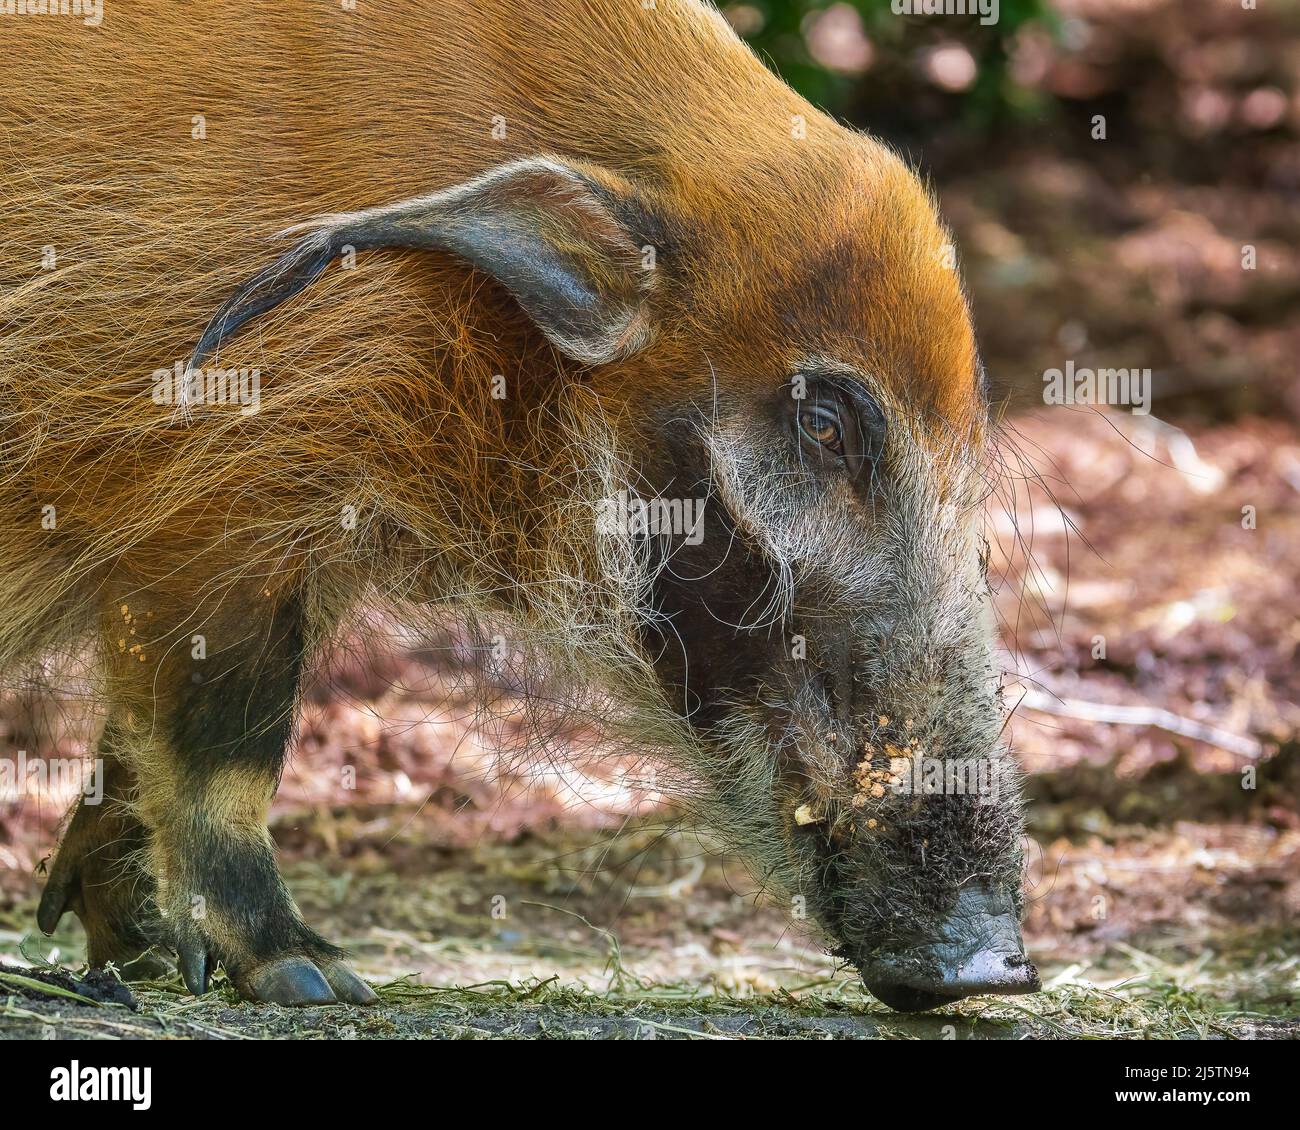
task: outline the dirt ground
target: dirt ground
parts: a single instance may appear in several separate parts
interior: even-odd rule
[[[361,970],[381,985],[381,1007],[295,1010],[238,1003],[223,981],[202,1001],[187,996],[175,978],[132,989],[137,1008],[38,996],[15,981],[16,964],[0,972],[0,1036],[8,1038],[634,1038],[799,1038],[1055,1039],[1073,1036],[1271,1038],[1300,1036],[1295,997],[1295,935],[1282,926],[1263,930],[1223,917],[1199,895],[1169,924],[1160,905],[1148,906],[1148,918],[1084,940],[1052,919],[1075,919],[1074,893],[1099,865],[1127,891],[1126,878],[1152,884],[1142,858],[1115,853],[1064,868],[1031,917],[1030,947],[1043,970],[1047,991],[1031,998],[964,1002],[940,1013],[904,1017],[882,1008],[775,907],[758,902],[740,864],[704,852],[693,835],[650,827],[609,835],[527,834],[511,842],[460,846],[416,833],[410,812],[352,813],[335,832],[347,835],[353,854],[322,863],[300,858],[288,865],[287,878],[311,921],[351,949]],[[71,917],[54,939],[30,943],[32,904],[23,899],[3,915],[0,948],[37,955],[76,962],[80,933]],[[283,814],[276,831],[305,839],[317,836],[311,814]],[[1164,899],[1185,897],[1172,889],[1198,873],[1195,864],[1184,872],[1154,871]],[[95,998],[96,987],[72,983],[71,989]]]
[[[1029,999],[965,1002],[941,1013],[907,1018],[882,1008],[775,907],[758,904],[740,865],[710,854],[689,834],[648,827],[610,838],[527,835],[511,843],[460,847],[414,835],[406,813],[358,813],[345,830],[358,854],[323,865],[297,859],[286,874],[309,919],[352,950],[359,967],[381,985],[382,1007],[295,1010],[239,1003],[222,982],[201,1002],[186,996],[176,979],[133,989],[138,1008],[35,997],[0,971],[0,993],[13,993],[0,1011],[0,1034],[12,1038],[464,1038],[1063,1038],[1069,1036],[1267,1038],[1300,1034],[1295,1005],[1295,938],[1284,929],[1210,932],[1191,919],[1173,928],[1153,921],[1102,940],[1070,941],[1051,933],[1052,910],[1070,916],[1070,900],[1047,896],[1046,928],[1031,929],[1030,946],[1043,969],[1048,991]],[[0,946],[13,953],[29,931],[33,906],[18,902],[5,914]],[[76,960],[79,930],[70,918],[54,940],[41,940],[36,953]],[[1084,881],[1077,869],[1067,867],[1062,892]],[[294,834],[311,836],[311,817],[305,813]],[[397,835],[402,848],[396,868],[390,858]]]

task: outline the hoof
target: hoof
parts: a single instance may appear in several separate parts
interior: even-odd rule
[[[78,878],[71,868],[60,868],[57,860],[44,889],[38,906],[37,917],[38,926],[46,936],[53,934],[64,914],[71,906],[73,898],[73,887],[78,882]]]
[[[178,947],[178,965],[181,976],[188,990],[196,996],[204,995],[208,990],[210,971],[207,951],[199,941],[187,940],[180,943]]]
[[[293,956],[279,959],[258,968],[239,984],[245,996],[257,1001],[288,1006],[312,1006],[338,1003],[339,999],[319,968],[307,957]]]
[[[370,1005],[378,1003],[379,998],[375,991],[344,962],[336,960],[323,964],[321,968],[324,975],[339,1002],[358,1005]]]

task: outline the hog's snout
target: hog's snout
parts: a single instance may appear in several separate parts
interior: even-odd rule
[[[1037,971],[1025,953],[1018,922],[1008,899],[981,887],[963,888],[950,914],[928,936],[908,948],[873,952],[859,963],[863,978],[870,991],[885,1004],[898,1011],[925,1011],[969,996],[986,994],[1011,995],[1034,992],[1041,988]]]

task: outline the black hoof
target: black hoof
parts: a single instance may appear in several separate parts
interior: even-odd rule
[[[178,965],[181,976],[190,992],[196,996],[204,995],[208,990],[210,972],[207,952],[200,942],[189,941],[181,942],[178,949]]]
[[[51,935],[57,927],[63,915],[70,907],[75,882],[77,877],[71,868],[60,869],[56,863],[45,886],[38,906],[37,917],[38,926],[45,935]]]
[[[301,955],[279,959],[256,969],[244,982],[247,996],[258,1001],[289,1006],[312,1006],[338,1003],[338,999],[325,977],[313,962]]]
[[[346,964],[341,961],[334,961],[322,965],[322,971],[339,1002],[358,1005],[370,1005],[378,1003],[379,998],[375,991]]]

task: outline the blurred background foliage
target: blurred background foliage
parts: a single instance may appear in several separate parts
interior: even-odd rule
[[[852,117],[863,93],[882,87],[925,99],[922,113],[942,110],[952,93],[964,94],[956,109],[970,128],[987,129],[1003,114],[1021,115],[1042,110],[1042,93],[1018,81],[1010,70],[1010,58],[1023,30],[1060,39],[1061,17],[1042,0],[999,0],[997,23],[983,24],[977,15],[938,21],[925,15],[896,15],[890,0],[857,0],[828,4],[804,0],[758,0],[729,7],[728,16],[754,47],[804,96],[831,112]]]
[[[993,23],[971,14],[923,14],[936,0],[747,0],[722,8],[730,21],[774,69],[817,106],[897,147],[934,181],[958,238],[989,368],[999,388],[1041,404],[1041,372],[1064,361],[1153,368],[1158,415],[1224,419],[1265,412],[1300,419],[1296,358],[1300,349],[1300,4],[1295,0],[998,0]]]

